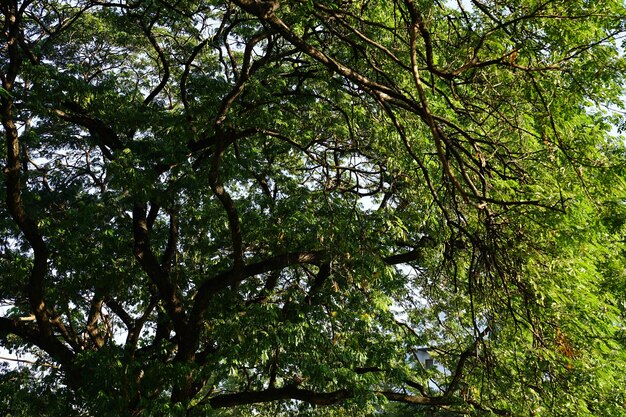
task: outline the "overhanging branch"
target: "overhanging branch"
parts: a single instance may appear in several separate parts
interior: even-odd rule
[[[244,392],[229,394],[223,394],[211,398],[209,402],[212,408],[221,408],[260,403],[264,403],[282,400],[294,399],[317,405],[330,405],[338,403],[351,397],[351,393],[347,390],[341,390],[325,393],[319,393],[311,390],[301,389],[294,385],[281,388],[261,391]]]
[[[0,317],[0,333],[8,333],[16,335],[25,341],[40,348],[48,354],[55,360],[65,366],[70,366],[74,357],[74,353],[70,348],[54,337],[46,337],[42,335],[38,328],[30,325],[10,318]]]
[[[320,406],[324,406],[342,403],[346,400],[352,398],[354,395],[350,390],[344,389],[328,392],[318,392],[306,389],[299,388],[295,385],[289,385],[281,388],[258,391],[252,391],[218,395],[211,398],[208,401],[212,408],[223,408],[244,405],[264,403],[283,400],[296,400]],[[418,396],[388,391],[378,391],[376,394],[383,396],[390,401],[399,402],[413,405],[432,406],[441,406],[461,404],[461,400],[454,398],[437,396],[439,397]]]

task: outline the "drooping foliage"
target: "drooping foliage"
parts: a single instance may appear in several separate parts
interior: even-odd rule
[[[626,416],[624,315],[626,307],[623,113],[625,6],[620,0],[316,1],[8,0],[1,3],[0,63],[3,170],[0,273],[0,344],[7,354],[27,354],[33,364],[0,368],[0,406],[13,416],[44,412],[50,415],[201,415],[448,416],[453,415]]]

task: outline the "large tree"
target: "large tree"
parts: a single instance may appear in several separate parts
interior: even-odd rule
[[[25,368],[6,367],[0,370],[0,408],[10,415],[273,415],[451,415],[624,416],[626,280],[623,245],[626,222],[623,125],[625,6],[621,0],[370,0],[269,1],[259,0],[6,0],[1,2],[0,65],[3,170],[0,275],[0,345],[12,352],[29,352],[34,363]]]

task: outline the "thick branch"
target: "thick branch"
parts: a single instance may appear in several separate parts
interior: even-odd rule
[[[384,258],[383,261],[388,265],[394,265],[406,263],[416,261],[422,259],[422,250],[412,250],[412,251],[396,255],[394,255]]]
[[[266,260],[251,264],[244,267],[240,280],[272,271],[280,270],[293,265],[306,264],[320,265],[319,277],[320,282],[330,274],[330,264],[321,264],[328,256],[325,251],[311,251],[309,252],[293,252],[275,256]],[[196,293],[194,305],[190,318],[190,322],[200,320],[211,298],[220,291],[236,283],[235,277],[230,270],[214,277],[202,284]],[[395,255],[383,258],[383,262],[389,265],[394,265],[408,262],[420,259],[420,254],[419,250],[414,250],[403,254]]]
[[[53,359],[66,366],[71,365],[74,355],[71,349],[54,337],[44,337],[38,329],[23,322],[8,318],[0,317],[0,333],[8,333],[13,334],[21,338],[27,342],[38,347],[50,355]]]
[[[229,129],[224,129],[220,132],[214,135],[207,137],[205,137],[195,142],[189,142],[187,145],[192,152],[196,152],[209,149],[209,148],[214,147],[218,144],[219,140],[222,140],[226,143],[231,143],[238,139],[252,136],[260,132],[260,128],[249,128],[241,131],[237,131]]]
[[[123,144],[114,130],[105,124],[102,120],[89,116],[83,108],[76,103],[66,102],[65,105],[68,109],[70,113],[60,109],[54,109],[53,112],[59,117],[64,120],[75,124],[87,129],[98,145],[101,149],[104,155],[109,159],[114,159],[111,150],[118,150],[123,148]]]
[[[129,332],[134,323],[134,319],[130,315],[123,307],[123,306],[114,299],[106,298],[105,303],[112,312],[117,315],[127,328]]]
[[[91,302],[89,314],[87,323],[86,328],[88,334],[94,344],[99,348],[100,348],[104,345],[105,341],[98,327],[98,322],[101,315],[101,311],[103,303],[103,298],[96,294],[93,298]]]
[[[44,337],[52,337],[52,331],[45,302],[43,289],[44,279],[47,273],[48,249],[35,220],[26,211],[23,205],[20,178],[21,165],[20,158],[20,145],[17,127],[14,122],[13,107],[14,103],[10,93],[13,89],[15,80],[21,66],[21,61],[18,42],[19,32],[17,11],[14,7],[8,6],[5,12],[5,21],[9,22],[7,43],[9,59],[6,73],[2,74],[3,82],[2,87],[10,94],[3,94],[0,99],[0,111],[7,144],[7,164],[4,169],[6,189],[6,203],[10,215],[33,249],[34,258],[29,280],[27,287],[29,302],[34,312],[41,332]]]
[[[408,404],[419,405],[450,405],[458,402],[459,401],[448,397],[437,397],[417,396],[387,391],[381,392],[379,393],[381,394],[391,401],[404,403]]]
[[[189,319],[188,336],[190,345],[187,349],[195,349],[199,341],[199,329],[205,312],[213,296],[228,287],[237,284],[243,279],[272,271],[280,270],[293,265],[306,264],[321,265],[318,277],[321,283],[330,273],[330,264],[321,264],[328,256],[325,251],[312,251],[310,252],[294,252],[275,256],[266,260],[245,266],[241,274],[234,274],[232,270],[220,274],[208,280],[199,287],[194,299],[194,304]],[[382,260],[389,265],[393,265],[419,259],[420,253],[416,250],[405,254],[390,256]]]
[[[305,389],[301,389],[294,385],[289,385],[284,387],[276,389],[269,389],[262,391],[242,392],[238,393],[218,395],[210,399],[209,402],[212,408],[222,408],[259,403],[264,403],[283,400],[297,400],[320,406],[338,404],[354,396],[349,390],[344,389],[326,393],[317,392]],[[437,397],[417,396],[387,391],[377,392],[391,401],[416,405],[440,406],[458,404],[460,400],[444,397]]]
[[[316,251],[312,252],[294,252],[276,256],[260,262],[245,266],[240,279],[244,279],[253,276],[272,271],[283,269],[289,266],[300,264],[317,264],[325,257],[325,252],[321,251]],[[220,291],[236,283],[235,276],[229,271],[218,275],[207,281],[198,289],[191,315],[190,322],[192,323],[201,320],[211,298]]]
[[[210,399],[209,402],[212,408],[219,408],[232,407],[238,405],[242,405],[271,402],[281,400],[294,399],[317,405],[329,405],[338,403],[351,397],[350,391],[342,390],[326,393],[318,393],[310,390],[300,389],[295,386],[287,386],[282,388],[260,391],[218,395]]]
[[[183,337],[186,331],[186,321],[181,300],[178,294],[177,289],[170,280],[168,274],[161,266],[151,249],[149,244],[148,233],[148,226],[146,216],[147,209],[144,204],[136,203],[133,209],[133,226],[135,245],[134,249],[135,257],[157,288],[160,297],[163,301],[168,314],[172,320],[179,337]]]
[[[280,255],[244,267],[241,274],[236,274],[231,270],[218,275],[210,279],[200,286],[194,299],[194,303],[189,320],[189,328],[187,334],[188,338],[185,342],[189,344],[183,348],[196,351],[199,341],[199,334],[204,314],[213,296],[229,286],[235,285],[245,278],[268,272],[282,269],[292,265],[308,263],[309,264],[319,264],[326,255],[324,251],[316,251],[312,252],[297,252]]]

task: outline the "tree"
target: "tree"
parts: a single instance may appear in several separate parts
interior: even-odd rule
[[[9,0],[2,3],[1,104],[4,173],[0,291],[5,308],[0,319],[0,341],[5,349],[30,352],[38,363],[30,368],[1,370],[2,390],[11,393],[0,404],[16,416],[37,400],[50,405],[48,415],[439,415],[626,415],[624,323],[626,287],[623,240],[625,230],[623,121],[625,5],[620,0],[323,1],[72,0]],[[436,363],[430,368],[419,358],[426,352]]]

